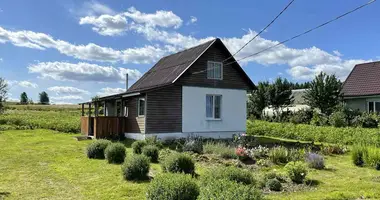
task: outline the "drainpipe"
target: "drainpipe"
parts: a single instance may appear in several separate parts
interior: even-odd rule
[[[128,80],[129,76],[128,78],[128,73],[126,73],[126,92],[128,89]]]

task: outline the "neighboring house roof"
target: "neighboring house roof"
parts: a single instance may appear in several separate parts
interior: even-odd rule
[[[296,90],[292,90],[292,95],[294,100],[293,103],[295,105],[300,105],[305,104],[305,100],[304,97],[303,97],[306,91],[306,89],[294,89]]]
[[[355,65],[355,66],[347,78],[343,85],[342,94],[343,92],[344,97],[356,96],[360,96],[379,95],[380,93],[380,61],[374,62],[359,64]]]

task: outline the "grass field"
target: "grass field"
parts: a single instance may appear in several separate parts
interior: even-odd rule
[[[144,199],[147,183],[136,183],[124,181],[121,175],[120,165],[112,165],[103,160],[91,160],[86,158],[85,153],[86,147],[90,141],[77,141],[72,137],[76,135],[64,134],[49,130],[12,130],[0,132],[0,144],[1,148],[0,159],[0,195],[6,199]],[[343,156],[327,156],[327,170],[311,170],[308,177],[318,184],[300,191],[266,194],[267,199],[358,199],[363,198],[380,199],[380,172],[369,168],[360,168],[353,165],[348,154]],[[152,164],[151,174],[162,173],[159,164]],[[207,166],[199,163],[197,171],[201,176]],[[131,149],[127,147],[128,155],[131,156]]]

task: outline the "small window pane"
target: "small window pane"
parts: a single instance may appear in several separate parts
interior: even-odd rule
[[[373,112],[374,110],[374,102],[368,102],[368,108],[369,112]]]
[[[214,118],[218,119],[220,118],[221,102],[221,96],[215,96],[215,106],[214,110],[216,111],[214,111],[215,115]]]
[[[215,78],[217,79],[221,79],[221,63],[217,63],[214,65],[215,69]]]
[[[209,95],[207,95],[206,98],[206,117],[208,118],[212,118],[213,116],[213,96]]]
[[[138,115],[142,116],[145,115],[145,99],[139,99],[139,108],[138,113],[139,111]]]
[[[380,102],[375,102],[375,110],[376,112],[380,112]]]

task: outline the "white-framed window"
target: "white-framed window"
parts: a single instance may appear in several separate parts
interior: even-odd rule
[[[367,104],[367,111],[370,112],[375,112],[379,113],[380,111],[380,101],[368,101]]]
[[[139,98],[138,101],[138,114],[139,118],[141,116],[145,116],[145,98]]]
[[[209,79],[213,79],[222,80],[223,78],[223,63],[221,62],[208,61],[207,64],[207,78]]]
[[[221,106],[222,96],[220,95],[206,95],[206,118],[211,119],[221,119]]]

